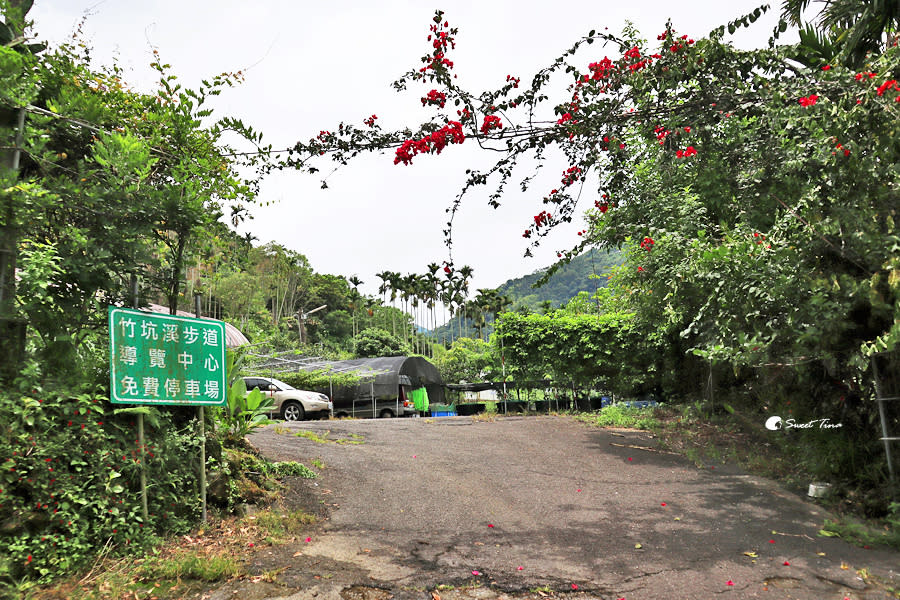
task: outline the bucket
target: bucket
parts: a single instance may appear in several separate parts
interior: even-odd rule
[[[817,482],[809,484],[808,496],[814,498],[821,498],[826,496],[830,493],[832,485],[828,483]]]

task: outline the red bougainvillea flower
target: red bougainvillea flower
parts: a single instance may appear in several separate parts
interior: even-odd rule
[[[587,68],[592,72],[591,79],[596,81],[598,80],[607,78],[612,70],[616,69],[615,64],[608,57],[604,57],[601,61],[589,64]]]
[[[502,129],[503,127],[500,117],[493,115],[487,115],[480,129],[481,133],[487,134],[493,129]]]
[[[732,580],[728,580],[726,583],[727,586],[734,586],[734,582]]]
[[[824,71],[827,71],[831,69],[832,68],[831,65],[825,65],[820,68]]]
[[[660,504],[662,507],[666,507],[667,505],[667,503],[663,502]]]
[[[579,587],[578,585],[573,583],[574,584],[571,584],[572,589],[575,590],[579,589]]]
[[[492,524],[488,524],[488,526],[487,524],[488,528],[492,528],[496,527]]]
[[[784,561],[783,564],[783,566],[790,566],[790,562],[788,561]]]
[[[564,171],[561,181],[564,186],[569,186],[576,182],[580,176],[582,172],[581,167],[573,166]]]
[[[775,542],[775,540],[774,539],[770,539],[769,542],[770,544],[774,544]]]
[[[801,106],[807,107],[815,105],[819,97],[819,96],[815,94],[811,94],[810,96],[806,97],[801,97],[798,101]]]
[[[521,571],[525,569],[524,568],[523,566],[518,566],[517,569],[517,571]]]
[[[628,457],[628,461],[632,461],[633,460],[632,457]]]
[[[425,97],[421,98],[422,105],[433,105],[438,106],[441,108],[445,108],[446,98],[446,94],[437,90],[433,89],[427,93]]]
[[[644,269],[640,266],[637,267],[638,272],[643,272]],[[631,458],[628,459],[631,460]]]
[[[472,573],[472,575],[476,576],[480,576],[482,574],[477,570],[473,570]]]
[[[307,537],[305,540],[306,543],[310,543],[312,541],[311,538],[312,537]]]
[[[412,139],[404,141],[396,151],[395,155],[394,164],[402,163],[406,165],[411,164],[413,158],[416,154],[432,152],[438,154],[449,144],[461,144],[465,139],[461,123],[454,121],[449,121],[447,125],[428,135],[418,140]]]
[[[250,547],[254,547],[255,544],[252,542],[251,542],[247,545]]]
[[[898,85],[897,80],[886,80],[882,85],[877,88],[876,93],[878,96],[882,96],[885,92],[893,87],[895,89],[900,89],[900,85]]]

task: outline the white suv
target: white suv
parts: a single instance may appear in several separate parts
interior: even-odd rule
[[[264,395],[274,400],[273,412],[278,413],[285,421],[299,421],[308,418],[327,418],[333,413],[333,405],[327,395],[311,391],[298,390],[287,384],[271,377],[261,377],[251,376],[243,378],[248,391],[258,387]]]

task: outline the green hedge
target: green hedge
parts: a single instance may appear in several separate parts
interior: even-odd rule
[[[332,373],[326,369],[311,371],[287,372],[271,374],[277,379],[289,384],[297,389],[319,391],[327,394],[331,385],[335,390],[341,387],[356,386],[361,382],[360,376],[350,373]]]

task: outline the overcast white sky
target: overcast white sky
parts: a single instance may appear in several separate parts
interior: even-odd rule
[[[531,76],[591,29],[618,31],[630,20],[652,44],[670,17],[678,31],[698,37],[762,4],[757,0],[672,2],[659,0],[539,2],[527,1],[454,1],[437,4],[408,0],[259,1],[211,0],[37,0],[30,14],[38,37],[54,45],[66,39],[83,16],[88,15],[84,30],[100,65],[118,61],[134,89],[150,90],[155,77],[148,67],[154,47],[187,87],[195,87],[201,79],[225,71],[245,70],[247,82],[216,99],[217,114],[234,116],[264,133],[266,141],[279,149],[332,128],[341,120],[357,124],[373,113],[384,128],[416,125],[424,115],[418,98],[428,91],[424,87],[399,96],[389,85],[429,50],[425,37],[436,7],[460,30],[452,57],[460,84],[476,91],[501,85],[509,73],[530,82]],[[473,143],[448,148],[441,156],[419,156],[411,166],[394,165],[392,153],[361,158],[329,178],[329,190],[320,190],[318,178],[296,173],[275,173],[262,186],[261,205],[252,208],[255,219],[243,227],[264,243],[272,240],[307,255],[316,271],[361,277],[363,291],[376,295],[379,271],[424,272],[426,264],[447,259],[442,233],[446,217],[444,211],[463,183],[465,167],[489,164]],[[487,189],[469,196],[455,223],[454,263],[474,267],[473,288],[492,287],[552,263],[558,250],[572,247],[583,224],[580,220],[559,228],[529,260],[522,257],[526,247],[521,233],[531,216],[541,210],[540,198],[546,191],[540,185],[530,195],[512,194],[498,211],[486,206]],[[778,4],[750,31],[738,34],[737,46],[764,46],[777,19]],[[615,51],[594,45],[584,64]],[[567,165],[561,163],[544,169],[555,180]]]

